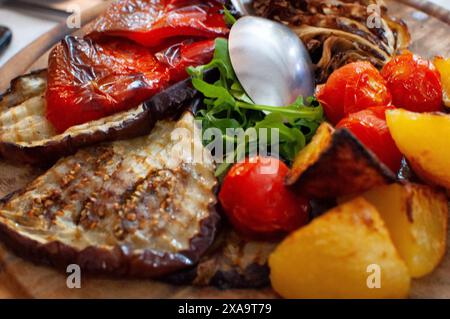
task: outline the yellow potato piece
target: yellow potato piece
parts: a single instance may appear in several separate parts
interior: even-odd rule
[[[408,295],[410,284],[408,269],[397,253],[383,221],[374,207],[362,198],[357,198],[333,209],[312,221],[309,225],[291,234],[279,245],[269,258],[270,276],[272,285],[275,291],[285,298],[402,298]]]
[[[446,250],[447,227],[448,217],[448,202],[445,194],[423,185],[411,184],[392,184],[392,185],[377,187],[362,196],[376,207],[388,228],[394,243],[400,255],[405,262],[412,277],[416,278],[421,277],[433,271],[439,263],[444,255]]]
[[[450,116],[442,113],[415,113],[400,109],[395,110],[390,110],[386,112],[387,123],[391,134],[397,146],[407,159],[416,173],[423,179],[433,184],[442,186],[450,190]]]
[[[434,63],[439,72],[441,76],[442,85],[443,89],[443,96],[444,104],[448,107],[450,107],[450,58],[445,59],[441,57],[437,57],[434,59]]]

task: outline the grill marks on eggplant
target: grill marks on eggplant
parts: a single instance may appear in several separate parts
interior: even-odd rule
[[[32,141],[49,138],[56,134],[50,123],[45,119],[45,105],[43,96],[39,95],[28,99],[16,107],[9,108],[0,114],[0,139],[3,141],[23,144],[24,143],[33,143]]]
[[[193,132],[193,116],[187,112],[178,122],[168,121],[158,122],[151,135],[127,141],[119,141],[81,150],[74,155],[60,160],[48,171],[5,202],[0,210],[0,236],[14,249],[21,254],[36,261],[42,261],[58,266],[76,263],[88,271],[149,277],[159,276],[195,264],[213,241],[218,216],[213,207],[216,202],[214,191],[217,183],[214,173],[214,165],[210,154],[203,148],[199,134]],[[194,163],[188,155],[192,148],[201,150],[204,162]],[[182,134],[176,133],[183,128]]]

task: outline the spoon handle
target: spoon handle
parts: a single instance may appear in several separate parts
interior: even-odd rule
[[[8,47],[12,39],[12,33],[10,29],[4,26],[0,26],[0,54],[2,54],[4,50]]]

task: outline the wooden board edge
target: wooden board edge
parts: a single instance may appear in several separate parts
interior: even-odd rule
[[[9,87],[11,79],[15,78],[29,71],[33,64],[66,35],[73,33],[75,30],[68,27],[65,21],[64,21],[53,28],[49,31],[39,37],[27,46],[10,58],[0,69],[0,92],[4,92]],[[108,7],[110,1],[106,1],[81,12],[81,25],[83,26],[92,21]]]
[[[449,25],[450,25],[450,11],[443,7],[437,4],[429,2],[430,1],[416,0],[394,0],[396,1],[412,7],[429,15],[436,18]]]

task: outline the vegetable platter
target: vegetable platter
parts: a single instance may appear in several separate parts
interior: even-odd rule
[[[333,13],[341,23],[336,25],[323,14],[318,21],[295,6],[284,12],[285,0],[257,1],[256,13],[289,25],[305,43],[311,55],[318,86],[314,97],[301,97],[292,104],[276,108],[252,103],[237,79],[228,57],[227,36],[236,12],[213,0],[204,2],[169,0],[159,8],[134,7],[139,12],[162,14],[158,25],[133,25],[133,19],[117,18],[118,6],[85,14],[94,21],[56,45],[67,32],[62,26],[39,39],[0,69],[0,88],[3,93],[13,78],[19,77],[0,101],[0,116],[4,122],[0,136],[0,197],[4,197],[0,211],[0,297],[7,298],[312,298],[450,298],[450,257],[447,228],[450,176],[446,162],[450,155],[442,138],[450,133],[450,118],[445,108],[450,105],[450,37],[450,12],[428,2],[411,0],[387,1],[382,13],[385,23],[378,34],[366,34],[346,20],[354,13],[342,8]],[[190,165],[182,155],[173,155],[171,132],[188,128],[194,114],[182,112],[190,102],[196,119],[205,127],[276,128],[281,131],[280,158],[275,175],[259,175],[264,158],[234,165],[214,164],[210,153],[202,165]],[[361,289],[362,273],[356,271],[369,260],[378,260],[384,272],[381,289]],[[83,270],[82,289],[68,289],[64,267],[73,261],[79,262]],[[159,205],[159,229],[142,217],[152,205]],[[174,24],[171,15],[188,2],[195,2]],[[207,143],[190,131],[193,144],[201,148]],[[232,157],[245,156],[248,148],[236,149]],[[350,9],[359,10],[372,1],[362,1]],[[323,10],[310,0],[308,10]],[[192,23],[188,14],[194,15],[202,23]],[[80,215],[72,221],[69,212],[77,211]],[[41,215],[54,226],[43,226]],[[29,113],[22,123],[13,119]],[[83,209],[78,212],[75,203],[82,203]],[[143,153],[154,155],[143,161]],[[187,194],[183,186],[197,195]],[[224,143],[231,137],[222,135]],[[338,30],[330,34],[327,28]]]

